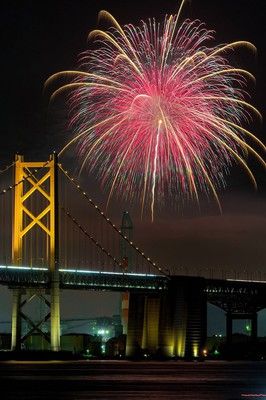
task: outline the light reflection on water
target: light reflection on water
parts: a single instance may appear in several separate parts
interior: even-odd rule
[[[184,362],[151,362],[106,361],[34,362],[0,362],[1,393],[5,392],[5,400],[17,399],[24,400],[42,400],[47,398],[61,400],[109,399],[139,400],[170,400],[174,399],[195,400],[228,400],[259,399],[266,398],[266,362]]]

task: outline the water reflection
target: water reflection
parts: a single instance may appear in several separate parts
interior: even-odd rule
[[[196,362],[138,362],[101,360],[103,361],[39,362],[0,362],[1,392],[6,394],[2,398],[9,400],[17,398],[22,400],[31,399],[40,400],[46,398],[55,398],[55,392],[57,400],[111,399],[136,400],[142,399],[163,400],[179,399],[186,400],[226,400],[261,399],[266,398],[266,362],[222,362],[218,361]]]

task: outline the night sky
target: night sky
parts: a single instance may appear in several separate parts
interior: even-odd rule
[[[121,24],[138,23],[140,19],[155,17],[162,20],[165,14],[175,13],[177,9],[177,0],[118,1],[114,0],[104,1],[100,0],[52,1],[41,2],[31,1],[8,1],[1,5],[1,67],[2,71],[1,94],[1,132],[0,167],[10,164],[16,151],[33,160],[46,160],[52,151],[59,151],[71,135],[67,127],[67,115],[63,100],[48,108],[48,96],[43,93],[43,84],[48,77],[56,72],[75,68],[78,54],[87,48],[87,33],[97,27],[97,15],[100,10],[105,9],[112,13]],[[203,269],[219,274],[223,270],[236,272],[241,271],[248,276],[258,276],[259,272],[266,275],[266,253],[265,249],[266,225],[266,194],[265,171],[250,158],[249,163],[256,177],[259,189],[255,193],[245,174],[239,167],[235,166],[228,177],[228,187],[219,193],[223,209],[222,217],[211,200],[203,204],[201,214],[190,207],[184,211],[170,209],[161,211],[152,225],[148,217],[141,221],[134,205],[115,200],[110,210],[110,217],[118,221],[124,209],[128,209],[132,215],[135,229],[134,238],[159,264],[177,272]],[[265,11],[264,0],[253,2],[246,0],[191,0],[183,9],[183,18],[197,18],[205,22],[207,27],[216,31],[216,43],[244,40],[251,41],[258,49],[257,58],[242,50],[237,50],[232,57],[241,68],[246,68],[256,76],[257,83],[255,88],[251,88],[252,102],[265,117],[265,76],[266,66]],[[105,293],[101,298],[96,294],[72,292],[64,294],[63,317],[85,316],[118,313],[118,296]],[[265,144],[265,125],[254,124],[250,128]],[[75,154],[71,153],[60,161],[75,173]],[[104,206],[107,195],[94,186],[93,193],[99,203]],[[82,183],[89,188],[92,181],[90,176],[82,176]],[[9,304],[4,311],[3,319],[9,319]],[[1,288],[3,302],[7,301],[6,289]],[[266,321],[261,332],[266,335]],[[217,329],[221,326],[217,320]]]

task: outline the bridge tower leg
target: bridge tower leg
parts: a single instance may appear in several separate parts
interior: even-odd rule
[[[125,270],[126,271],[130,272],[133,265],[133,255],[132,248],[121,236],[120,243],[120,256],[122,264]],[[123,328],[123,334],[127,334],[128,324],[129,300],[130,295],[128,291],[121,293],[121,321]],[[121,231],[123,235],[127,237],[131,241],[132,239],[133,229],[133,225],[129,214],[126,210],[122,215]]]
[[[27,303],[27,299],[21,303],[22,289],[15,289],[13,295],[12,322],[12,349],[19,349],[22,341],[29,336],[27,334],[21,339],[19,330],[21,316],[32,326],[31,333],[36,332],[43,335],[47,340],[47,334],[41,331],[40,327],[42,322],[46,322],[50,317],[51,329],[50,342],[51,350],[56,351],[60,350],[60,302],[59,279],[58,248],[58,184],[57,180],[58,168],[57,157],[54,153],[47,162],[25,162],[23,156],[17,154],[15,162],[13,223],[12,242],[12,261],[14,266],[34,266],[36,261],[32,260],[32,255],[26,254],[28,249],[36,248],[40,247],[40,234],[45,242],[42,256],[43,266],[47,266],[50,271],[50,302],[47,301],[41,293],[36,294],[39,298],[44,300],[50,311],[44,319],[37,325],[21,312],[21,307]],[[40,292],[37,287],[35,292]]]
[[[12,324],[11,345],[11,349],[12,351],[19,350],[20,348],[20,341],[19,341],[21,334],[21,322],[20,313],[21,293],[21,289],[13,289],[12,310]]]

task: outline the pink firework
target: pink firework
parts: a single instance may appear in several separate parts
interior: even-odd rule
[[[213,47],[207,45],[213,38],[214,32],[209,30],[199,20],[179,22],[180,9],[177,15],[166,16],[163,25],[151,19],[136,26],[130,24],[123,27],[105,10],[99,14],[111,21],[112,26],[108,31],[95,30],[90,33],[89,39],[94,41],[96,48],[80,54],[78,71],[63,71],[52,76],[47,83],[63,75],[68,75],[73,78],[71,82],[59,88],[53,96],[69,88],[70,124],[75,134],[62,151],[66,150],[73,144],[77,145],[81,161],[81,170],[85,168],[97,175],[103,187],[109,190],[108,203],[113,193],[128,199],[136,198],[140,201],[142,209],[149,208],[153,220],[155,206],[170,196],[182,195],[184,201],[198,200],[201,193],[214,196],[220,208],[216,187],[225,185],[225,175],[233,161],[241,164],[255,185],[256,181],[245,160],[247,154],[252,153],[265,167],[265,162],[245,140],[246,136],[264,149],[263,144],[241,124],[251,122],[254,115],[260,116],[259,112],[245,100],[247,95],[244,89],[248,79],[255,80],[248,71],[232,67],[225,57],[229,51],[240,46],[245,46],[254,51],[255,47],[251,43],[242,41]]]

